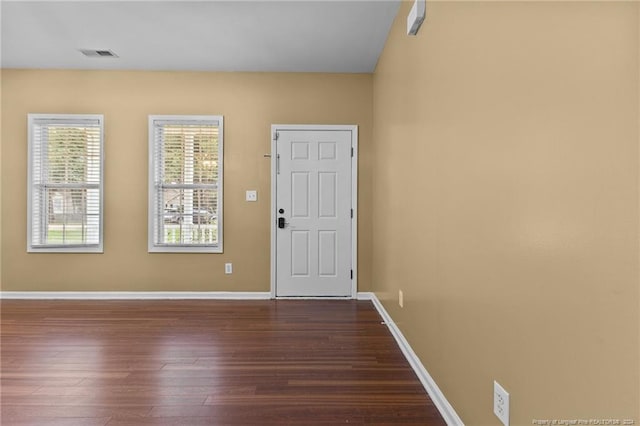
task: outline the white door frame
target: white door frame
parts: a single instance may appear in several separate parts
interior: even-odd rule
[[[351,299],[357,298],[357,279],[358,275],[357,250],[358,208],[357,210],[358,190],[358,125],[287,125],[273,124],[271,127],[271,216],[271,270],[270,291],[272,300],[276,298],[276,283],[277,279],[276,268],[276,237],[277,227],[276,204],[276,185],[277,161],[276,154],[277,132],[286,130],[311,131],[315,130],[326,131],[350,131],[353,151],[351,162],[352,173],[351,180],[352,185],[351,198],[351,207],[353,210],[353,216],[351,232],[351,260],[353,275],[351,282]]]

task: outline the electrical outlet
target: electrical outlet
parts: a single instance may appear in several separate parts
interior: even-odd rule
[[[402,308],[404,305],[403,295],[403,291],[401,290],[399,290],[398,297],[399,306]]]
[[[233,272],[233,270],[232,263],[225,263],[225,274],[232,274]]]
[[[494,380],[494,413],[501,421],[505,426],[509,426],[509,395],[503,387]]]

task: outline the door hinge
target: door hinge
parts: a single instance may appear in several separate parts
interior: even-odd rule
[[[353,209],[351,209],[350,214],[351,218],[355,217],[354,216],[354,212]]]
[[[353,269],[351,269],[350,274],[352,281],[353,279]]]
[[[351,157],[354,157],[354,149],[352,146],[351,151]]]
[[[279,136],[279,132],[275,131],[277,132],[274,132],[274,140],[277,141],[278,141]]]

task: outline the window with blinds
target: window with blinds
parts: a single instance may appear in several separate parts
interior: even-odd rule
[[[149,252],[222,252],[223,124],[223,116],[149,116],[149,123],[149,216]]]
[[[28,123],[29,168],[28,177],[28,252],[103,252],[102,228],[103,194],[103,115],[62,115],[28,114]]]

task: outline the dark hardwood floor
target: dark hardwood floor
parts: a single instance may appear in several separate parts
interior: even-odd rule
[[[370,301],[299,301],[51,301],[1,300],[1,425],[33,425],[130,426],[153,425],[291,425],[384,424],[441,425],[445,424]]]

